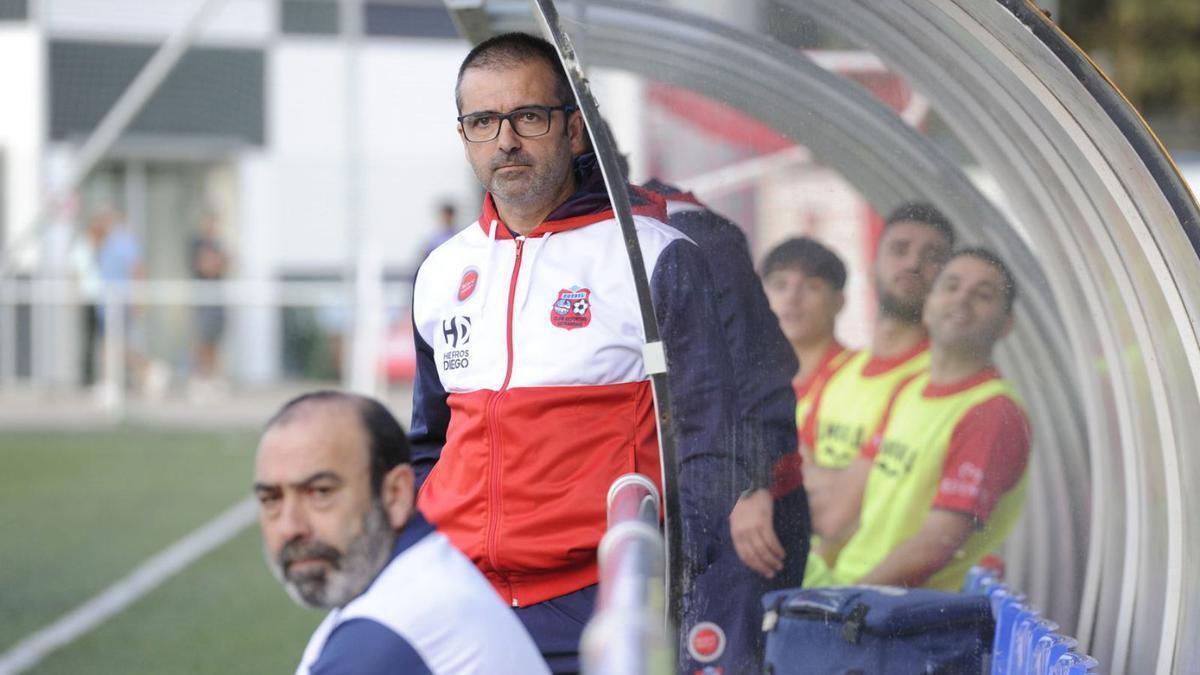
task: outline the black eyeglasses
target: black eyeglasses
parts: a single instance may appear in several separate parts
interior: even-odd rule
[[[529,106],[516,109],[508,113],[484,112],[473,113],[456,117],[468,142],[487,142],[497,138],[503,121],[507,120],[515,133],[520,137],[531,138],[544,135],[549,132],[553,111],[562,110],[565,116],[578,108],[574,105],[567,104],[553,107],[543,106]]]

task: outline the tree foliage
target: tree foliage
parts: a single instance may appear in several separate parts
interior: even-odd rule
[[[1061,27],[1078,42],[1081,47],[1099,61],[1108,74],[1139,109],[1151,116],[1200,116],[1200,0],[1061,0],[1058,21]]]

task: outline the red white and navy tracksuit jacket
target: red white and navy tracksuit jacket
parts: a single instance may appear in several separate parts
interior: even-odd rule
[[[577,160],[578,191],[527,236],[514,236],[500,220],[488,195],[480,220],[432,252],[418,272],[413,309],[417,355],[412,435],[421,509],[480,569],[502,596],[514,606],[528,606],[597,583],[596,548],[606,527],[605,498],[611,482],[624,472],[639,471],[659,480],[660,468],[651,387],[641,356],[645,336],[622,236],[592,156]],[[728,513],[742,488],[767,484],[760,463],[739,455],[733,439],[734,387],[728,347],[713,294],[710,272],[694,242],[667,225],[664,200],[636,189],[631,197],[655,310],[667,351],[677,439],[686,557],[691,575],[698,575],[728,548]],[[779,447],[794,443],[794,428],[782,431]]]

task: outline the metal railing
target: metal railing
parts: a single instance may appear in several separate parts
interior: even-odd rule
[[[67,345],[82,340],[83,335],[61,335],[61,330],[82,331],[82,327],[63,317],[63,311],[91,306],[103,313],[105,326],[100,342],[98,385],[105,394],[100,405],[118,413],[124,404],[127,353],[130,348],[130,313],[165,308],[223,307],[227,310],[256,308],[275,312],[288,308],[339,309],[347,313],[343,330],[348,342],[360,325],[355,319],[359,306],[354,284],[336,281],[258,280],[141,280],[120,284],[104,284],[97,296],[89,297],[82,293],[77,282],[64,279],[0,279],[0,392],[23,381],[37,388],[52,379],[49,365],[69,357]],[[386,283],[382,288],[383,305],[401,307],[407,305],[412,288],[408,283]],[[18,361],[29,362],[27,377],[18,376]],[[382,349],[377,341],[375,353],[367,356],[373,363],[379,360]],[[386,306],[361,308],[383,314]],[[17,320],[23,308],[28,312],[24,321]],[[226,339],[236,341],[240,338],[230,335]],[[348,375],[342,385],[350,386]]]
[[[596,611],[585,629],[581,643],[582,671],[588,675],[632,675],[674,672],[673,630],[667,625],[665,599],[665,551],[663,537],[660,531],[660,495],[652,480],[641,474],[631,473],[619,477],[611,486],[608,496],[608,529],[599,546],[600,580]]]

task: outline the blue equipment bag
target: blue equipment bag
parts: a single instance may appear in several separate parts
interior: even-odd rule
[[[981,674],[990,649],[995,625],[987,596],[890,587],[856,586],[832,588],[792,589],[767,593],[763,598],[766,645],[764,672],[773,675],[804,674],[808,675],[945,674]]]

